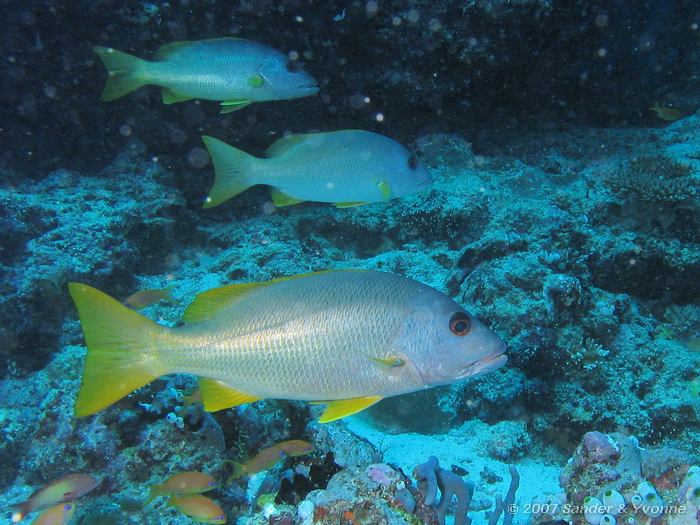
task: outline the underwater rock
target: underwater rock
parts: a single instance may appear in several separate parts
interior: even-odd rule
[[[182,235],[192,231],[181,209],[183,201],[178,192],[165,186],[160,182],[169,175],[159,163],[143,161],[143,147],[135,143],[97,177],[88,177],[65,171],[56,171],[40,182],[25,181],[13,189],[0,189],[0,201],[23,233],[13,239],[20,244],[15,247],[11,265],[5,267],[0,263],[3,272],[14,284],[14,288],[0,296],[0,340],[5,342],[0,352],[0,375],[7,370],[8,360],[12,358],[17,374],[42,367],[57,343],[65,313],[69,311],[65,285],[70,280],[83,280],[99,286],[105,286],[115,292],[115,275],[121,275],[123,284],[129,283],[137,272],[150,272],[155,259],[163,260],[176,247]]]
[[[534,517],[533,523],[541,525],[549,520],[557,518],[566,519],[565,503],[571,506],[585,505],[595,500],[600,501],[606,512],[613,515],[622,514],[627,523],[648,523],[669,524],[692,523],[696,511],[692,508],[673,506],[679,491],[682,487],[694,459],[690,454],[670,448],[641,448],[635,439],[619,433],[605,434],[598,432],[588,432],[561,472],[559,481],[566,494],[566,500],[547,507],[559,511]],[[574,523],[583,524],[582,516],[574,516]]]

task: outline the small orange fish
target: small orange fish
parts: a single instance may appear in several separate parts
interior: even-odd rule
[[[32,525],[65,525],[69,522],[75,511],[76,506],[75,503],[67,502],[55,505],[44,512],[32,522]]]
[[[157,497],[164,496],[180,495],[181,496],[199,494],[214,489],[217,485],[214,477],[209,474],[191,471],[174,474],[163,483],[149,486],[149,498],[146,503],[147,504]]]
[[[287,456],[294,457],[305,455],[311,453],[314,449],[314,445],[308,442],[301,440],[288,440],[276,444],[275,446],[284,452]]]
[[[172,286],[161,289],[146,289],[138,291],[126,298],[123,302],[123,304],[135,310],[139,310],[163,300],[172,302],[174,299],[171,294]]]
[[[64,476],[48,484],[34,493],[29,499],[12,507],[12,515],[11,519],[13,523],[18,523],[28,514],[34,511],[43,509],[50,506],[76,499],[92,491],[99,485],[99,481],[92,476],[88,474],[77,473]]]
[[[196,522],[212,524],[222,524],[227,523],[227,519],[223,510],[215,501],[207,497],[198,494],[180,497],[172,497],[169,504],[177,509],[184,514],[190,517]]]
[[[649,109],[657,114],[657,117],[663,120],[668,121],[673,121],[677,120],[683,116],[680,111],[675,108],[668,106],[664,107],[659,105],[657,102]]]
[[[286,454],[276,446],[273,446],[262,450],[250,460],[243,464],[232,461],[225,461],[233,465],[233,471],[229,479],[235,479],[245,475],[249,475],[268,470],[284,458]]]

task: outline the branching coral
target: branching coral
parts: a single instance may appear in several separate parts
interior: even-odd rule
[[[413,475],[418,481],[419,491],[423,494],[425,506],[435,506],[438,488],[441,495],[436,510],[439,525],[444,525],[447,511],[453,496],[457,498],[457,506],[454,513],[455,517],[454,525],[471,525],[471,520],[467,514],[474,490],[475,483],[470,480],[465,480],[453,472],[441,468],[438,459],[434,456],[430,456],[426,462],[415,467]],[[516,468],[512,465],[508,467],[511,477],[511,482],[505,498],[497,495],[495,507],[489,518],[489,525],[495,525],[503,512],[504,514],[503,525],[511,525],[514,515],[509,509],[515,500],[515,494],[519,485],[519,475]]]
[[[689,166],[679,163],[665,156],[650,156],[635,159],[620,167],[614,175],[608,179],[607,183],[614,191],[627,195],[636,195],[643,201],[673,203],[683,201],[700,194],[700,184],[697,179],[692,177],[692,172]]]

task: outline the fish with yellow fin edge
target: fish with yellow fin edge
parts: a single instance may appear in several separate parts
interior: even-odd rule
[[[77,308],[88,349],[81,385],[74,408],[76,417],[94,414],[161,376],[176,373],[197,374],[205,411],[216,411],[267,398],[319,402],[327,404],[319,422],[329,422],[358,412],[387,397],[418,391],[490,372],[506,364],[505,346],[499,337],[447,296],[426,285],[395,274],[360,270],[338,270],[281,278],[261,283],[232,284],[200,293],[184,312],[184,327],[174,328],[163,327],[86,284],[70,283],[68,288]]]
[[[349,207],[401,197],[421,191],[431,184],[431,176],[411,152],[395,140],[377,133],[360,130],[340,130],[331,132],[289,135],[274,142],[266,152],[267,158],[258,158],[212,137],[202,137],[212,159],[215,172],[215,182],[203,207],[210,208],[220,204],[253,186],[262,184],[272,187],[271,201],[279,207],[307,201],[333,203],[338,207]]]
[[[163,103],[170,104],[195,99],[221,101],[221,113],[228,113],[244,107],[252,103],[305,97],[318,93],[319,89],[314,78],[300,69],[296,63],[283,53],[260,43],[238,38],[217,38],[208,40],[174,42],[163,46],[156,52],[153,61],[144,60],[109,47],[98,46],[93,49],[108,70],[108,77],[100,100],[109,101],[117,99],[145,85],[161,86]]]

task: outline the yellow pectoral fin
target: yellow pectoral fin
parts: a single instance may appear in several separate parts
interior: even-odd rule
[[[251,101],[244,99],[236,99],[232,100],[224,101],[220,103],[221,107],[220,113],[224,114],[233,112],[243,108],[251,104]]]
[[[180,94],[167,88],[162,88],[161,90],[162,102],[166,104],[171,104],[190,100],[194,97],[187,95]]]
[[[208,378],[199,377],[198,382],[204,407],[207,412],[213,412],[253,402],[259,400],[260,398],[237,390],[220,381]]]
[[[390,367],[399,367],[405,365],[405,360],[398,356],[391,356],[384,358],[380,358],[368,357],[373,361],[379,364]]]
[[[379,396],[373,396],[371,397],[357,398],[341,400],[337,400],[328,402],[327,406],[319,420],[319,423],[325,423],[346,417],[359,412],[367,408],[380,401],[383,397]]]
[[[264,86],[265,81],[264,77],[261,74],[257,73],[252,75],[248,78],[248,84],[250,87],[257,88]]]
[[[361,206],[367,204],[367,202],[355,201],[353,202],[343,202],[335,203],[336,208],[345,208]]]
[[[281,191],[276,188],[272,188],[271,192],[271,196],[273,204],[277,207],[283,207],[292,205],[304,202],[304,200],[293,197]]]
[[[383,180],[376,183],[380,191],[383,200],[387,200],[391,199],[392,195],[392,191],[390,183]]]

